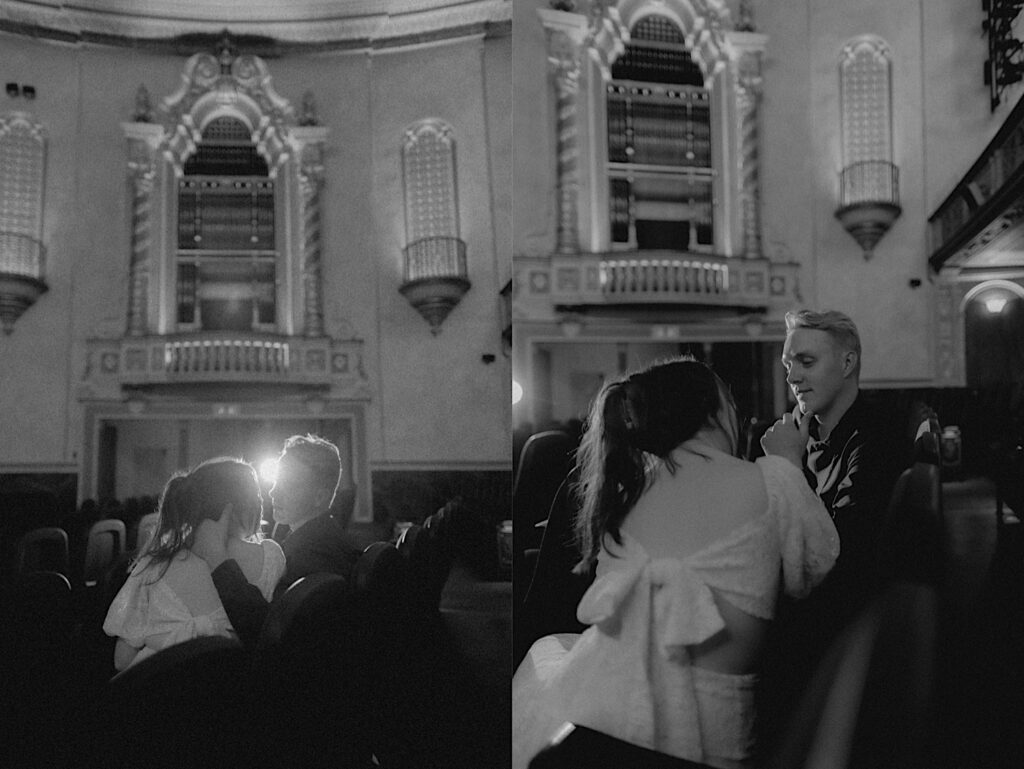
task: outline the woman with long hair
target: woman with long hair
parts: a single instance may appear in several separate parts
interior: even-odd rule
[[[262,515],[262,499],[258,477],[252,465],[239,459],[218,458],[205,461],[190,472],[176,474],[167,482],[158,504],[159,522],[151,539],[141,550],[126,581],[109,608],[103,628],[108,635],[117,637],[114,666],[119,670],[171,645],[205,635],[235,635],[204,560],[191,551],[196,531],[203,520],[219,521],[227,515],[228,553],[238,563],[249,582],[257,586],[268,601],[286,566],[283,552],[274,540],[262,538],[259,532]]]
[[[771,455],[751,463],[737,458],[738,424],[735,405],[726,385],[704,364],[685,357],[660,362],[604,386],[593,403],[578,457],[580,510],[575,524],[585,571],[596,565],[596,578],[578,606],[577,617],[590,627],[583,633],[548,636],[534,643],[513,679],[513,767],[524,767],[568,720],[657,751],[727,769],[749,766],[754,753],[754,690],[763,648],[780,589],[801,597],[822,580],[838,556],[839,539],[828,514],[807,483],[801,469],[800,441],[808,439],[790,419],[776,424],[764,439]]]

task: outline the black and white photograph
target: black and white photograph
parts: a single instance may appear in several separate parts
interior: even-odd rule
[[[1021,233],[1024,42],[1022,3],[1003,0],[564,0],[514,0],[513,433],[513,767],[1005,768],[1024,765],[1024,569],[1019,518],[1024,502],[1024,244]]]
[[[0,765],[7,767],[502,767],[509,763],[511,647],[511,221],[512,3],[506,0],[131,2],[104,0],[72,3],[0,2],[0,504],[0,733]]]

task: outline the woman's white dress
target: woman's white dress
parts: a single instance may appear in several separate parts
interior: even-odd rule
[[[121,637],[132,646],[141,648],[130,664],[134,664],[166,647],[202,636],[235,636],[224,607],[220,605],[212,612],[197,616],[192,614],[165,579],[161,578],[164,563],[154,564],[149,557],[142,557],[111,604],[103,625],[106,635]],[[285,570],[285,557],[280,545],[268,538],[261,541],[264,555],[262,571],[256,583],[265,599],[271,601],[275,587]],[[209,589],[215,592],[210,571],[205,561],[186,549],[176,556],[190,579],[209,581]]]
[[[829,572],[839,552],[838,534],[829,516],[795,465],[772,455],[758,460],[767,492],[768,510],[699,551],[682,558],[652,558],[637,541],[623,531],[621,547],[607,538],[608,553],[600,553],[596,579],[579,604],[578,620],[591,626],[582,635],[564,634],[539,639],[532,647],[513,678],[513,768],[525,767],[565,722],[570,721],[661,752],[719,767],[741,767],[753,750],[755,675],[729,675],[691,666],[686,647],[706,641],[726,626],[712,594],[756,618],[773,618],[780,585],[789,596],[804,596]]]

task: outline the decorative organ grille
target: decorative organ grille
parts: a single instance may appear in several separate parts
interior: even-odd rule
[[[623,248],[710,251],[713,245],[712,136],[710,93],[704,86],[704,76],[686,48],[682,31],[668,18],[655,15],[645,17],[631,29],[630,42],[622,56],[611,67],[611,79],[606,88],[611,237],[613,244]]]
[[[202,142],[184,164],[184,177],[179,181],[178,220],[177,323],[180,330],[275,331],[276,257],[275,218],[275,187],[266,162],[252,143],[250,131],[242,121],[227,116],[213,120],[204,130]]]
[[[45,141],[42,126],[33,122],[25,115],[0,116],[0,271],[37,278],[43,278],[42,218],[45,158]]]

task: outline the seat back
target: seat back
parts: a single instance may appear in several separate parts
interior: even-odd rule
[[[105,519],[95,523],[90,527],[87,539],[83,575],[83,582],[88,587],[94,587],[124,552],[126,532],[124,522],[118,519]]]
[[[777,747],[767,764],[770,769],[808,769],[826,767],[909,769],[936,764],[929,755],[933,730],[934,682],[938,620],[938,593],[932,585],[897,581],[867,605],[833,643],[815,671]]]
[[[56,527],[43,527],[26,532],[18,542],[15,561],[15,573],[22,573],[38,571],[54,571],[69,577],[68,535],[64,530]]]
[[[912,461],[940,466],[940,437],[938,433],[931,430],[929,423],[922,423],[930,428],[920,432],[914,442],[913,457]]]
[[[903,472],[897,481],[890,502],[886,521],[880,536],[880,565],[887,578],[916,581],[936,585],[943,579],[946,558],[940,465],[919,461]]]
[[[544,635],[560,632],[582,632],[585,626],[576,619],[576,609],[585,592],[593,581],[593,573],[586,575],[575,574],[573,570],[580,559],[580,552],[574,541],[573,516],[576,508],[570,491],[574,476],[569,476],[562,484],[552,504],[532,575],[523,575],[528,585],[521,607],[517,607],[514,626],[513,664],[518,665],[533,641]]]
[[[742,457],[749,461],[753,461],[764,455],[764,451],[760,444],[761,439],[774,422],[755,418],[751,418],[744,426],[742,432],[741,441]]]
[[[614,767],[618,769],[711,769],[708,765],[665,754],[627,742],[591,728],[568,722],[561,727],[553,738],[529,763],[529,769],[596,769],[600,767]]]
[[[244,766],[258,711],[248,684],[251,679],[248,659],[238,640],[215,636],[205,636],[168,647],[120,672],[110,680],[104,697],[101,731],[107,739],[98,741],[107,766],[132,766],[143,762],[146,766],[175,767]]]
[[[573,466],[574,441],[567,433],[557,430],[535,433],[524,443],[513,488],[513,529],[515,533],[514,548],[520,551],[538,546],[542,534],[535,526],[544,520],[561,483]]]
[[[142,516],[139,520],[136,537],[133,550],[137,553],[147,546],[150,540],[156,531],[159,524],[159,512],[153,512]]]
[[[356,564],[353,576],[356,590],[368,594],[375,601],[385,605],[393,602],[408,601],[406,590],[406,562],[396,546],[390,543],[381,541],[373,543],[366,548]]]
[[[419,613],[431,613],[436,612],[440,603],[441,595],[452,565],[452,557],[450,549],[445,547],[436,534],[436,528],[427,528],[417,525],[413,525],[403,533],[397,544],[398,551],[405,559],[412,608]]]
[[[371,754],[368,719],[373,710],[373,686],[379,673],[372,616],[358,592],[341,576],[317,572],[298,580],[272,602],[252,656],[260,702],[272,703],[275,722],[288,725],[288,739],[268,741],[268,753],[260,760],[268,766],[363,766]]]
[[[63,650],[70,639],[75,617],[73,609],[70,583],[65,575],[54,571],[35,571],[13,575],[0,594],[0,615],[3,619],[0,635],[3,639],[4,659],[9,661],[9,655],[20,650],[33,655],[44,655],[49,650]]]

